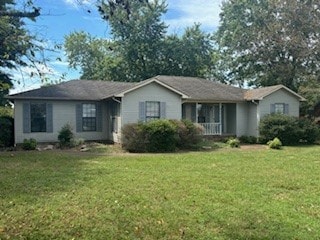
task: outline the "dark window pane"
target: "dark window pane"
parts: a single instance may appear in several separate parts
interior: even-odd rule
[[[82,122],[82,127],[83,131],[96,131],[96,104],[84,104],[82,105],[83,109]]]
[[[44,103],[40,103],[42,104],[31,104],[30,107],[31,128],[31,132],[46,132],[46,104]]]

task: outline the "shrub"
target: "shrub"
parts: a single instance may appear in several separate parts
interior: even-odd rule
[[[74,135],[72,129],[72,128],[69,124],[65,124],[61,129],[59,132],[58,137],[59,143],[61,148],[62,147],[71,147],[73,142]]]
[[[10,147],[14,145],[14,121],[12,117],[8,116],[0,116],[0,130],[1,128],[0,135],[0,147]]]
[[[315,143],[319,138],[320,140],[320,130],[318,125],[310,120],[305,118],[301,118],[300,120],[299,118],[299,127],[301,131],[300,140],[300,142],[307,143],[312,144],[310,143]]]
[[[280,114],[270,114],[261,119],[259,126],[260,136],[262,143],[266,143],[271,140],[277,137],[281,140],[283,145],[291,145],[298,144],[300,139],[301,133],[298,122],[298,118],[291,116]]]
[[[268,141],[267,146],[268,144],[269,148],[274,149],[281,149],[282,145],[282,143],[279,138],[275,137],[277,138],[275,138],[272,140]]]
[[[256,144],[258,140],[257,141],[257,137],[253,136],[248,136],[244,135],[239,137],[239,141],[242,143],[249,144]]]
[[[279,114],[272,114],[264,117],[260,122],[259,128],[260,136],[262,143],[266,143],[271,140],[277,137],[281,140],[283,145],[293,145],[298,144],[301,142],[314,143],[319,137],[319,128],[315,124],[310,121],[306,119],[301,119],[291,116]]]
[[[190,149],[195,147],[201,140],[200,136],[201,128],[189,121],[167,120],[160,119],[162,120],[156,120],[145,123],[127,124],[122,129],[122,147],[130,152],[171,152],[177,149]]]
[[[23,143],[22,144],[22,149],[25,150],[35,150],[37,146],[37,141],[35,139],[31,138],[29,139],[24,139]]]
[[[176,120],[170,120],[171,124],[172,122],[175,127],[176,133],[176,144],[177,148],[182,149],[192,149],[196,147],[201,141],[202,140],[201,135],[201,134],[203,130],[201,126],[195,124],[189,120],[180,120],[182,121]]]
[[[123,127],[121,133],[121,137],[122,147],[128,151],[131,152],[146,152],[146,135],[143,129],[143,124],[141,123],[134,123],[132,124],[128,124]]]
[[[232,138],[228,140],[227,143],[230,147],[235,148],[239,148],[240,147],[240,143],[239,139],[233,138]]]
[[[176,129],[174,125],[169,120],[165,120],[159,119],[161,120],[156,120],[148,122],[147,123],[143,125],[143,131],[145,131],[147,142],[147,143],[146,147],[148,152],[170,152],[175,151],[176,147]]]

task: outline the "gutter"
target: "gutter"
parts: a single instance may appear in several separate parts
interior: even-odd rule
[[[114,97],[112,97],[112,101],[113,100],[118,103],[121,104],[121,101],[117,99]]]
[[[251,100],[252,103],[256,105],[258,105],[258,104],[255,100]]]

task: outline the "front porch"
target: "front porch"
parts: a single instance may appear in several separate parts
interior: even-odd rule
[[[182,106],[182,118],[190,120],[195,123],[197,123],[202,126],[204,130],[203,135],[210,136],[232,135],[236,135],[236,103],[184,103]]]

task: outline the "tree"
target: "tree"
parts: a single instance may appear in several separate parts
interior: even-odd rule
[[[182,36],[170,35],[166,37],[163,49],[163,59],[162,66],[160,71],[162,74],[171,75],[189,76],[196,77],[207,77],[209,74],[212,61],[211,57],[213,49],[212,42],[210,34],[204,33],[200,28],[199,23],[194,25],[186,28]]]
[[[172,35],[166,35],[167,26],[161,20],[161,15],[166,12],[166,4],[162,1],[155,1],[151,3],[135,0],[137,1],[128,1],[129,7],[121,2],[117,3],[110,1],[106,4],[101,3],[100,11],[105,19],[107,19],[111,27],[112,40],[94,38],[85,33],[74,33],[66,37],[65,46],[70,66],[74,68],[80,67],[82,72],[81,78],[92,79],[99,79],[119,81],[140,81],[158,75],[180,75],[200,77],[205,77],[209,71],[211,63],[212,41],[210,35],[202,32],[198,23],[188,28],[182,36]]]
[[[117,48],[116,44],[112,41],[98,38],[95,38],[84,32],[75,32],[65,37],[65,46],[67,55],[69,62],[69,66],[76,69],[80,67],[82,74],[80,79],[103,80],[116,80],[120,81],[126,76],[122,70],[121,65],[121,59],[116,52],[115,48]]]
[[[9,90],[13,85],[13,80],[10,71],[21,67],[33,65],[35,66],[39,61],[36,56],[36,52],[42,49],[42,46],[36,41],[36,37],[30,34],[25,28],[25,23],[22,19],[29,19],[33,21],[40,14],[40,10],[32,5],[32,1],[28,1],[24,7],[25,10],[16,10],[16,3],[12,0],[2,0],[0,3],[0,106],[4,106],[8,103],[3,97],[8,94]],[[38,74],[41,74],[40,69]]]
[[[312,115],[315,113],[312,113],[314,109],[314,107],[320,103],[320,83],[319,79],[310,78],[307,82],[302,83],[299,88],[298,92],[307,99],[307,101],[302,103],[301,109],[303,115]],[[311,113],[309,112],[312,111]]]
[[[290,1],[274,0],[242,0],[236,1],[232,0],[228,0],[222,3],[221,24],[216,34],[216,39],[221,57],[220,62],[223,74],[223,81],[237,82],[243,85],[246,82],[252,85],[259,86],[266,86],[276,84],[283,84],[293,90],[297,90],[302,82],[308,81],[311,76],[319,76],[320,54],[320,25],[318,24],[320,20],[320,5],[319,1],[313,0],[294,0]]]
[[[104,19],[108,19],[108,22],[111,27],[111,32],[113,39],[117,44],[118,50],[122,57],[124,62],[128,81],[140,81],[158,74],[161,67],[161,52],[163,45],[162,43],[166,33],[167,27],[161,19],[162,14],[166,13],[166,5],[164,1],[158,1],[148,2],[137,0],[129,1],[127,1],[126,4],[110,1],[106,4],[102,3],[99,9]],[[113,14],[108,14],[113,11]],[[130,11],[128,14],[128,7]]]

